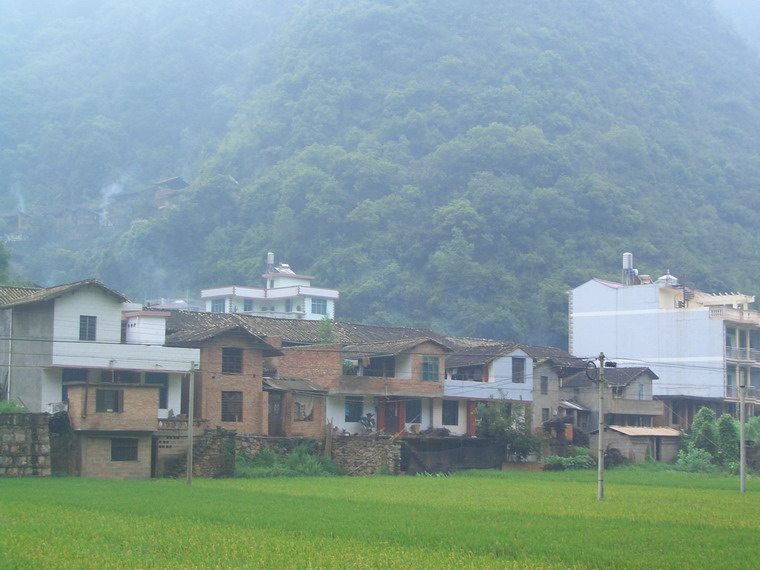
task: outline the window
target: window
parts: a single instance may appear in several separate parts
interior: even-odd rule
[[[65,368],[62,371],[62,382],[66,383],[69,382],[85,382],[87,379],[88,371],[87,369]]]
[[[346,396],[345,401],[345,421],[350,422],[359,422],[362,415],[363,407],[363,396]]]
[[[253,311],[253,307],[254,307],[252,299],[244,299],[243,304],[243,309],[246,313],[247,312]]]
[[[294,421],[313,421],[314,396],[296,395],[294,401]]]
[[[96,324],[97,318],[96,316],[80,315],[79,340],[86,341],[96,341]]]
[[[639,390],[638,399],[640,400],[644,400],[645,398],[645,393],[644,384],[639,384]]]
[[[327,315],[327,299],[311,299],[311,313],[316,314]]]
[[[212,299],[211,304],[211,312],[218,312],[222,313],[225,312],[225,299]]]
[[[623,398],[625,394],[625,385],[615,385],[613,386],[612,387],[612,393],[614,398]]]
[[[111,461],[138,461],[138,438],[111,438]]]
[[[240,391],[223,391],[221,394],[221,421],[226,422],[243,422],[243,393]]]
[[[145,374],[145,384],[152,384],[159,385],[159,400],[158,405],[159,409],[168,409],[168,374],[164,373],[159,373],[149,372]]]
[[[421,423],[421,399],[415,399],[406,401],[405,406],[405,421],[408,423]]]
[[[292,299],[286,299],[285,302],[285,312],[288,313],[292,312]]]
[[[459,402],[454,400],[444,400],[442,408],[442,425],[458,425],[459,421]]]
[[[243,371],[243,349],[236,347],[222,347],[222,373],[227,374],[241,374]]]
[[[512,383],[525,383],[525,358],[512,357]]]
[[[96,392],[96,412],[106,412],[115,413],[123,411],[123,390],[99,389]]]
[[[541,376],[540,379],[540,392],[543,396],[548,394],[548,377],[546,376]]]
[[[439,381],[439,357],[425,356],[424,355],[422,363],[422,381]]]
[[[547,422],[550,418],[550,409],[548,408],[542,408],[542,422]]]

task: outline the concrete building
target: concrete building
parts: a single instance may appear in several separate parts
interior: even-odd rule
[[[183,380],[199,357],[199,350],[164,346],[166,311],[147,312],[120,293],[92,279],[50,288],[0,287],[0,377],[3,399],[19,401],[31,412],[67,412],[74,434],[77,475],[94,477],[147,478],[156,469],[155,437],[161,421],[172,417],[181,409]]]
[[[291,319],[320,320],[326,317],[330,319],[335,319],[335,303],[339,297],[339,291],[333,289],[321,288],[311,286],[312,276],[296,274],[287,263],[274,266],[274,254],[268,253],[267,271],[262,276],[265,280],[265,288],[258,288],[243,286],[229,286],[204,289],[200,293],[207,312],[235,313]]]
[[[631,254],[624,254],[621,282],[593,279],[571,290],[569,302],[569,337],[570,351],[578,356],[593,358],[602,351],[608,359],[636,366],[647,366],[660,378],[654,385],[654,397],[667,403],[662,425],[688,427],[694,414],[704,404],[719,412],[735,413],[739,385],[746,385],[754,409],[760,383],[760,312],[749,308],[755,297],[739,293],[710,293],[689,289],[668,273],[654,280],[646,275],[639,275],[634,267]]]

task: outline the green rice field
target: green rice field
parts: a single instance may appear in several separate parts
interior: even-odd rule
[[[749,480],[746,494],[740,494],[738,479],[629,469],[606,473],[605,501],[596,501],[596,472],[471,472],[449,477],[354,477],[208,480],[196,479],[190,487],[183,480],[111,481],[64,478],[0,480],[0,568],[659,568],[754,568],[760,566],[760,480]]]

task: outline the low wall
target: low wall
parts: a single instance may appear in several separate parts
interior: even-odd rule
[[[338,436],[333,438],[331,443],[332,451],[332,460],[350,475],[369,475],[377,473],[399,474],[401,465],[401,442],[397,439],[388,436],[373,435],[369,436]]]
[[[0,477],[41,476],[51,476],[50,440],[47,414],[13,413],[0,413]]]

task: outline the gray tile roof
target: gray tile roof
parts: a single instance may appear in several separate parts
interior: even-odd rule
[[[421,344],[427,342],[432,342],[443,348],[445,352],[451,352],[450,348],[436,340],[424,337],[414,338],[380,342],[372,342],[352,344],[343,347],[343,354],[345,358],[355,359],[367,357],[390,356],[394,356],[406,351],[410,351]]]
[[[94,287],[99,289],[111,296],[120,302],[127,302],[128,298],[121,293],[108,287],[102,283],[94,279],[90,279],[48,288],[0,287],[0,307],[11,307],[52,300],[68,293],[72,293],[80,289],[87,287]]]
[[[250,327],[246,319],[241,319],[239,315],[224,313],[214,313],[179,311],[172,311],[167,321],[166,344],[170,346],[199,346],[208,340],[222,334],[239,334],[249,337],[253,348],[261,348],[266,356],[282,355],[282,352],[274,348]]]
[[[621,367],[619,368],[605,368],[605,381],[612,386],[623,386],[627,385],[643,374],[648,374],[653,380],[659,377],[647,367]],[[589,379],[585,370],[571,375],[564,379],[562,383],[563,387],[572,388],[588,387],[597,384]]]
[[[325,393],[328,391],[315,383],[307,379],[299,378],[264,378],[264,388],[270,390],[275,390],[293,392],[320,393]]]

